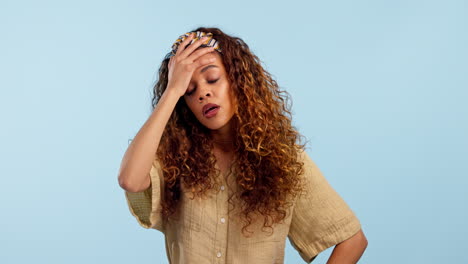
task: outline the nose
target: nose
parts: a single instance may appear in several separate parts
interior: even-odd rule
[[[199,96],[199,101],[200,103],[204,101],[203,100],[206,98],[204,97],[211,97],[211,92],[205,91],[203,91]]]

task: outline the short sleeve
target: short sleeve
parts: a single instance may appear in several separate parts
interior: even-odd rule
[[[163,191],[163,176],[161,166],[157,159],[155,159],[150,170],[150,179],[151,183],[149,188],[140,192],[131,192],[125,191],[125,195],[130,212],[137,220],[141,226],[148,229],[151,228],[156,229],[163,232],[163,222],[161,214],[162,208],[160,203]]]
[[[292,245],[299,253],[302,258],[308,263],[312,262],[318,254],[328,248],[346,240],[357,233],[361,228],[360,222],[354,213],[346,203],[327,181],[318,168],[305,151],[301,151],[299,155],[304,163],[304,170],[303,177],[307,193],[302,193],[295,201],[292,218],[288,237]]]

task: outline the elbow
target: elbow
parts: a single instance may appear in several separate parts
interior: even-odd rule
[[[356,237],[356,243],[358,244],[362,251],[363,252],[365,251],[368,245],[368,241],[362,230],[362,228],[358,233]]]
[[[122,176],[124,175],[119,175],[118,180],[119,186],[124,190],[128,192],[133,192],[131,193],[139,192],[138,188],[137,188],[131,184],[129,182],[126,177]]]
[[[129,192],[134,193],[141,192],[149,188],[150,186],[150,180],[149,175],[147,178],[145,183],[140,185],[133,183],[136,181],[130,181],[128,176],[123,176],[125,175],[120,174],[118,178],[118,182],[120,187],[126,191]]]
[[[362,246],[363,244],[364,249],[367,248],[368,244],[368,241],[366,237],[362,231],[361,229],[361,236],[362,234],[361,240]]]
[[[350,238],[338,244],[339,246],[341,243],[342,247],[352,248],[355,250],[359,251],[364,252],[368,245],[368,241],[362,230],[362,229]]]

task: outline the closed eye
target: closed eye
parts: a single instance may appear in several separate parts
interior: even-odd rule
[[[195,91],[195,88],[193,89],[189,92],[186,92],[186,95],[190,95],[193,94],[194,90]]]
[[[212,80],[206,81],[210,84],[216,83],[219,79],[219,78],[215,80]],[[190,95],[194,93],[193,92],[196,90],[196,86],[195,88],[191,90],[191,91],[186,93],[186,95]]]

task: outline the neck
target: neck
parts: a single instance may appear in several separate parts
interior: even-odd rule
[[[213,130],[212,132],[211,130],[211,135],[213,142],[214,148],[218,150],[220,150],[224,152],[230,152],[234,151],[234,137],[232,132],[228,130]]]

